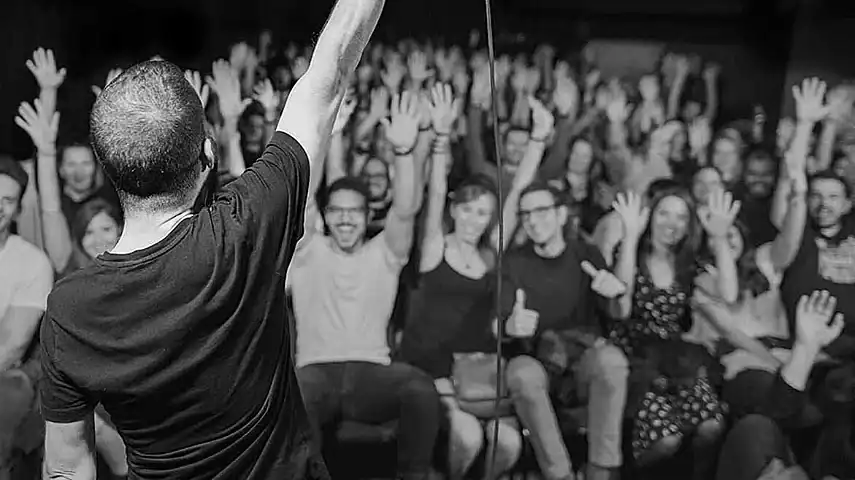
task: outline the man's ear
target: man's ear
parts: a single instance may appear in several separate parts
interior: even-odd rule
[[[217,152],[218,154],[218,149],[213,136],[207,135],[204,141],[200,159],[202,163],[203,169],[217,168],[219,164]]]

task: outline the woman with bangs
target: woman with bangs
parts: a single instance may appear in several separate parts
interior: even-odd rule
[[[727,241],[727,234],[739,210],[739,202],[733,202],[730,194],[720,190],[713,192],[706,204],[696,211],[694,200],[684,188],[662,191],[646,207],[636,194],[620,195],[614,206],[624,224],[624,234],[614,272],[629,287],[619,303],[616,325],[610,339],[623,349],[632,360],[632,388],[640,397],[634,404],[634,426],[631,440],[633,455],[640,466],[647,466],[674,455],[682,446],[685,438],[691,437],[694,453],[693,478],[705,478],[715,459],[714,447],[723,430],[725,410],[707,377],[702,358],[682,337],[691,320],[689,303],[696,289],[713,288],[710,294],[730,302],[736,300],[736,265]],[[696,262],[703,231],[713,239],[715,271],[710,282],[699,282],[705,274]]]
[[[420,288],[414,295],[411,313],[402,334],[401,355],[403,360],[431,374],[447,408],[450,421],[450,462],[451,478],[461,478],[468,472],[483,449],[486,437],[488,444],[487,465],[494,464],[493,476],[497,477],[511,468],[520,456],[522,445],[520,432],[513,419],[502,419],[497,427],[492,421],[484,425],[476,416],[461,409],[455,397],[455,390],[451,380],[455,353],[495,352],[495,342],[491,330],[494,279],[490,273],[494,270],[499,249],[507,248],[517,224],[516,212],[519,194],[533,178],[540,160],[532,156],[517,169],[503,212],[505,231],[502,246],[498,242],[498,207],[497,193],[488,177],[476,176],[464,181],[450,196],[447,191],[447,176],[452,164],[449,135],[458,111],[449,86],[436,85],[432,93],[431,115],[436,136],[432,153],[429,185],[426,201],[426,215],[419,262]],[[498,444],[492,445],[493,429],[499,427]],[[449,221],[447,229],[443,220],[447,213]]]

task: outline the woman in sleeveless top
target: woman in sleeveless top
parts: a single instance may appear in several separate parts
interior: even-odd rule
[[[484,177],[475,177],[463,182],[451,195],[447,195],[447,173],[451,165],[449,135],[457,109],[449,86],[438,85],[433,89],[431,112],[436,138],[432,154],[429,186],[426,202],[426,216],[421,248],[419,291],[415,292],[410,307],[410,314],[402,335],[401,354],[404,360],[431,374],[449,412],[451,428],[450,448],[451,478],[462,478],[478,457],[486,441],[488,447],[487,464],[496,467],[491,469],[494,477],[510,469],[519,457],[522,446],[521,433],[513,418],[502,419],[497,426],[491,421],[484,426],[476,416],[461,410],[455,398],[451,378],[454,354],[473,352],[495,352],[495,340],[492,335],[491,324],[493,281],[490,272],[494,269],[497,248],[506,248],[516,225],[517,199],[521,190],[533,177],[540,159],[531,156],[519,166],[503,214],[506,232],[503,245],[499,246],[497,232],[497,196],[491,181]],[[445,233],[443,218],[446,213],[446,196],[450,199],[447,211],[450,218],[450,233]],[[498,427],[498,442],[493,446],[493,432]]]
[[[610,339],[624,349],[635,365],[653,366],[655,377],[638,385],[641,396],[636,408],[632,438],[633,454],[640,465],[646,465],[671,456],[680,448],[684,437],[693,436],[695,449],[694,478],[703,478],[714,461],[713,445],[723,430],[724,409],[700,365],[692,360],[692,350],[681,338],[686,326],[684,320],[690,318],[689,303],[700,277],[696,261],[702,226],[716,241],[714,293],[729,302],[736,299],[735,264],[724,238],[738,211],[730,196],[722,191],[714,192],[709,202],[696,213],[693,200],[683,188],[660,193],[652,200],[648,210],[637,195],[620,196],[615,208],[623,220],[625,233],[616,264],[616,274],[630,287],[620,303],[622,319],[615,326]]]

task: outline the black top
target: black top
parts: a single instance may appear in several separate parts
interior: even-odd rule
[[[328,477],[310,439],[307,417],[294,371],[285,294],[285,274],[301,234],[309,180],[309,161],[302,147],[289,135],[277,132],[260,160],[216,195],[213,205],[179,224],[166,238],[151,247],[125,255],[104,254],[92,265],[63,278],[51,293],[41,332],[42,362],[45,378],[40,387],[43,416],[48,422],[67,423],[85,419],[99,402],[103,404],[126,443],[131,479],[295,479]]]
[[[526,308],[538,312],[539,316],[536,337],[548,330],[575,330],[603,336],[606,301],[591,290],[591,277],[581,269],[581,263],[587,260],[599,269],[607,268],[604,259],[596,248],[582,241],[569,239],[563,252],[554,258],[545,258],[538,255],[531,243],[507,252],[504,265],[504,281],[500,318],[507,319],[512,311],[517,289],[523,289],[526,296]]]
[[[77,201],[68,196],[65,192],[61,192],[60,200],[61,202],[61,210],[70,226],[75,220],[78,213],[84,204],[93,199],[101,199],[106,201],[115,207],[117,211],[121,212],[120,202],[116,192],[112,185],[108,180],[104,180],[102,185],[85,197]]]
[[[422,274],[419,290],[413,293],[413,301],[408,320],[403,331],[401,349],[402,359],[437,378],[451,376],[454,353],[467,352],[495,352],[495,343],[491,330],[493,295],[491,295],[495,275],[490,271],[479,279],[467,277],[453,269],[444,258],[434,270]]]
[[[832,356],[844,358],[855,358],[855,233],[855,223],[852,218],[847,218],[837,235],[830,238],[824,237],[810,225],[806,225],[802,241],[798,254],[783,276],[781,287],[781,294],[787,313],[790,332],[795,332],[795,310],[801,295],[808,295],[815,290],[826,290],[837,299],[837,311],[844,314],[846,325],[843,334],[825,350]]]

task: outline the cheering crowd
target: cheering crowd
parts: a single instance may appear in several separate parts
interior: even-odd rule
[[[334,475],[348,450],[340,445],[344,424],[390,429],[397,450],[397,478],[496,478],[534,472],[546,480],[636,478],[677,457],[687,457],[692,479],[855,478],[855,329],[855,226],[850,209],[855,183],[855,88],[808,79],[792,88],[796,116],[779,120],[776,138],[764,138],[763,116],[723,124],[718,117],[720,68],[697,57],[669,54],[641,78],[603,78],[593,57],[542,45],[532,52],[499,52],[492,80],[486,52],[476,37],[466,47],[404,40],[392,45],[372,43],[352,77],[332,129],[321,176],[312,177],[303,234],[286,279],[293,306],[296,373],[314,432]],[[0,156],[0,480],[22,478],[23,463],[37,461],[44,439],[37,390],[42,379],[38,326],[54,283],[92,265],[117,244],[123,229],[122,205],[87,141],[59,142],[64,126],[56,99],[67,72],[51,51],[39,48],[26,64],[40,88],[39,97],[22,101],[14,122],[33,139],[34,158],[20,161]],[[255,46],[239,42],[207,72],[185,72],[207,113],[207,133],[216,140],[219,187],[241,176],[264,152],[292,86],[309,69],[311,49],[276,44],[266,31]],[[99,478],[125,478],[135,453],[102,406],[95,409],[95,443],[103,468]],[[95,96],[124,73],[118,68],[90,92]],[[579,456],[568,446],[579,436],[587,446]],[[496,357],[498,336],[503,338],[502,358]]]

